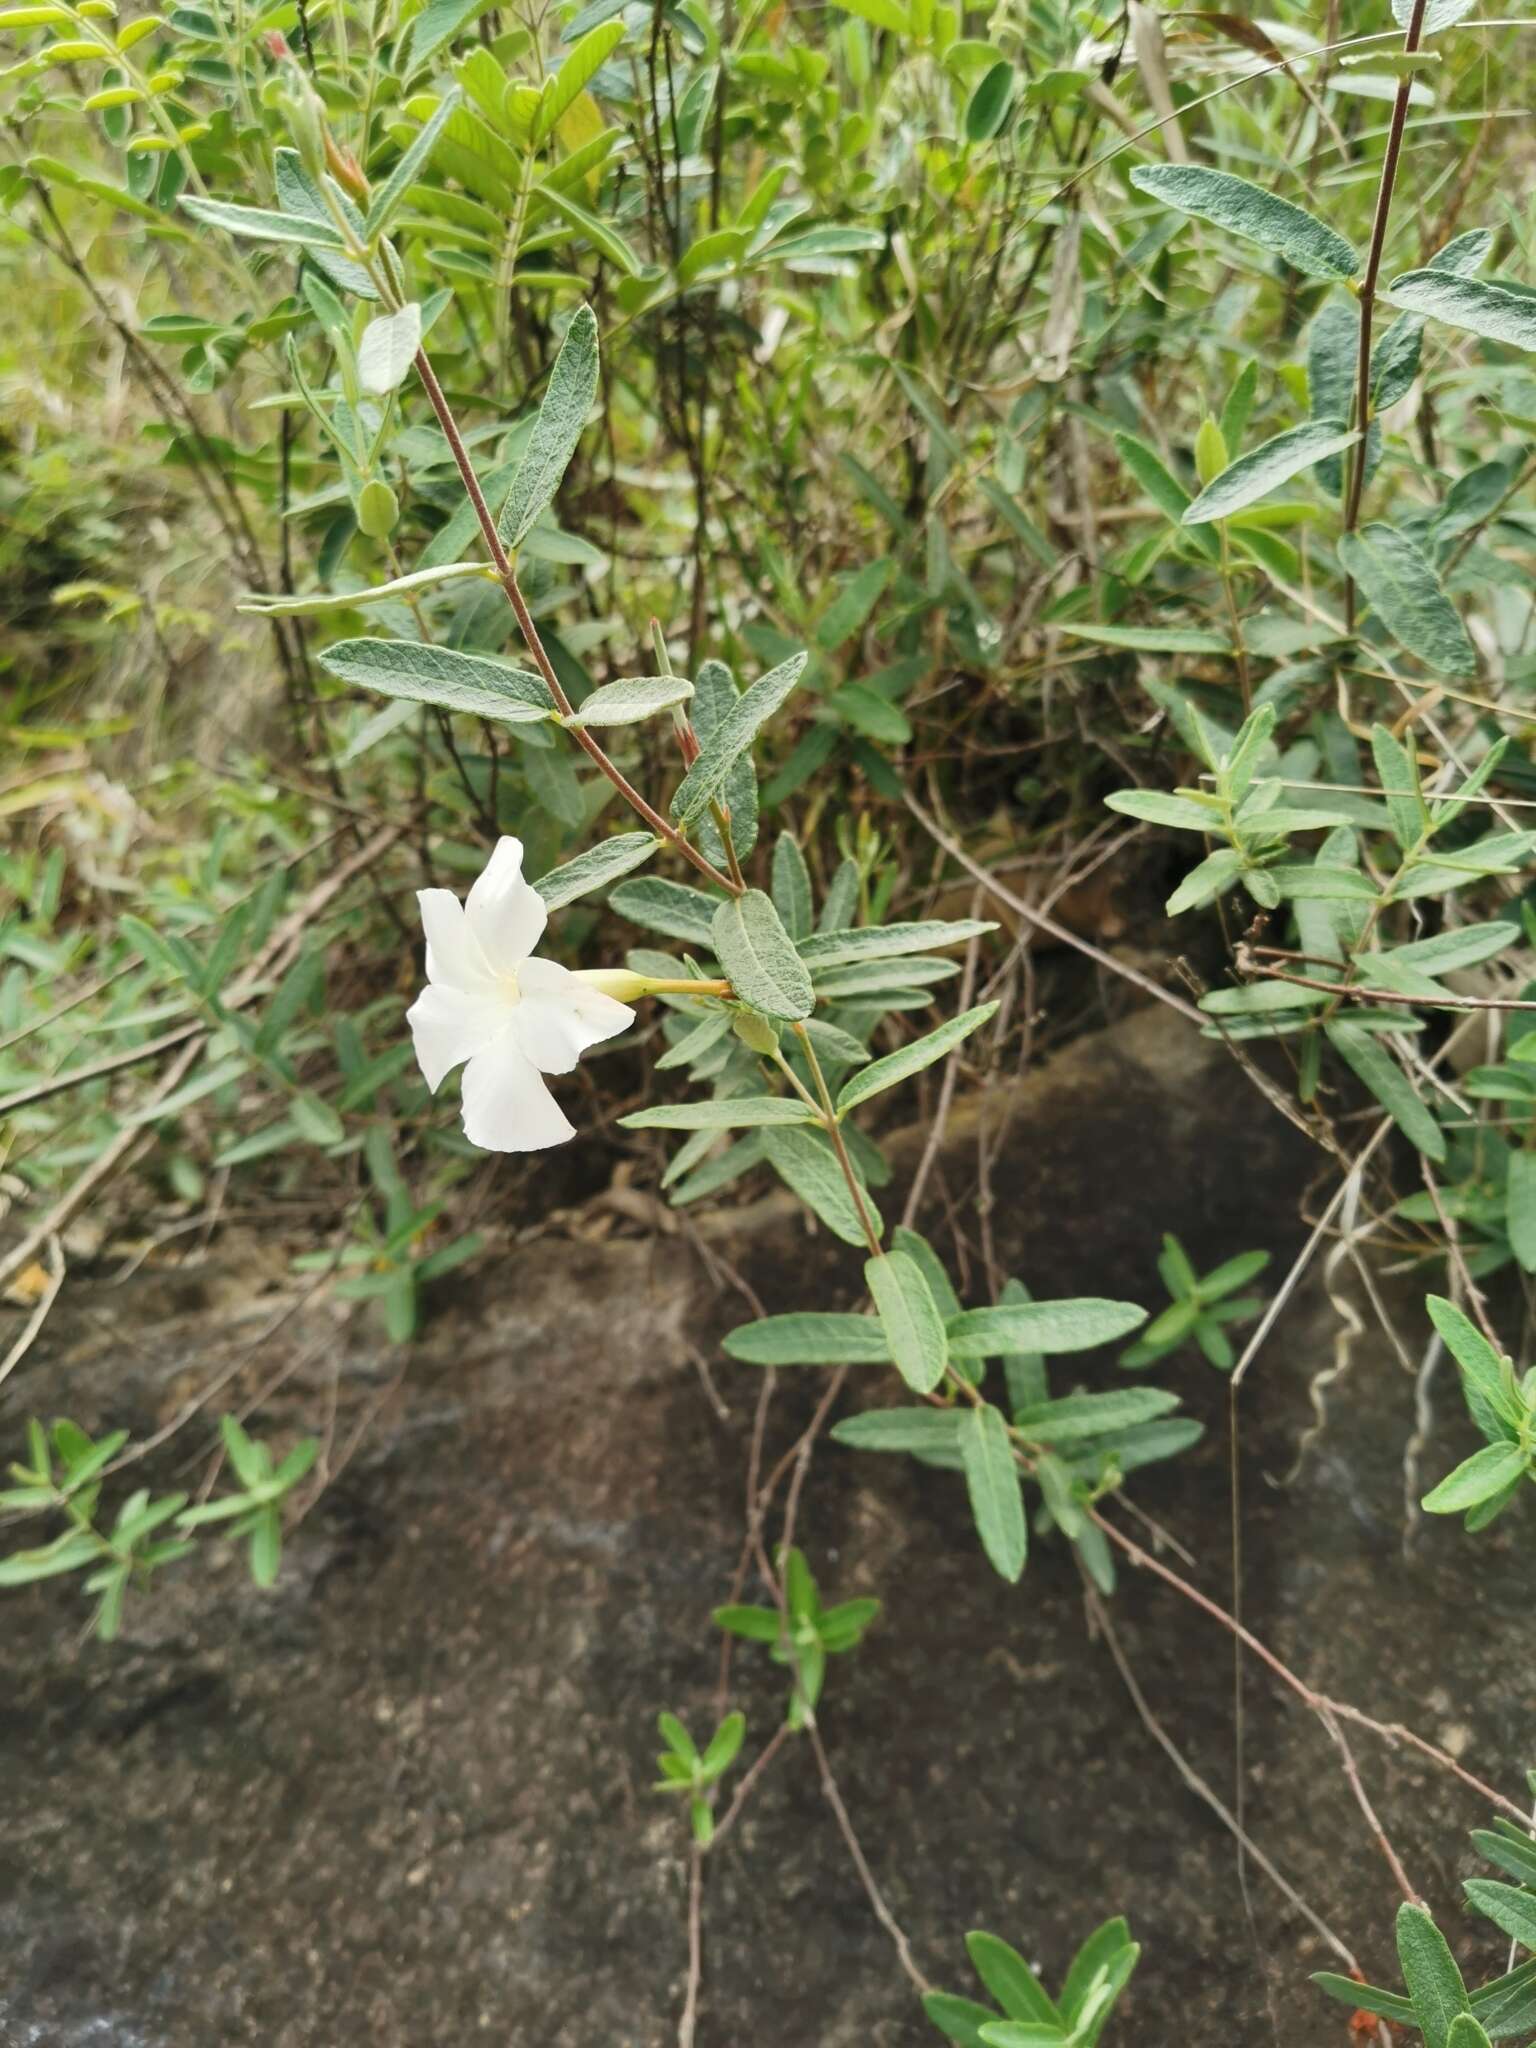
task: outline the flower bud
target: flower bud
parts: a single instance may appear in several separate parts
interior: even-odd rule
[[[779,1037],[776,1027],[766,1018],[754,1012],[740,1011],[733,1017],[733,1029],[737,1037],[753,1052],[764,1057],[771,1056],[777,1049]]]
[[[597,991],[619,1001],[629,1003],[650,992],[654,985],[653,980],[628,970],[577,970],[574,977]]]
[[[386,538],[393,530],[399,515],[398,501],[392,487],[376,477],[364,484],[355,501],[355,515],[359,529],[370,538]]]
[[[317,182],[323,180],[327,170],[324,103],[294,65],[288,87],[281,95],[281,104],[293,142],[303,168],[310,178]]]

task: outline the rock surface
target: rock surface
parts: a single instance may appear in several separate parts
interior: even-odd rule
[[[255,1594],[235,1559],[185,1570],[135,1609],[117,1646],[78,1642],[73,1598],[53,1584],[5,1597],[0,1779],[7,1787],[0,1867],[0,2040],[6,2048],[434,2048],[484,2039],[513,2048],[657,2048],[676,2040],[685,1964],[686,1847],[678,1810],[650,1792],[658,1708],[707,1724],[719,1650],[707,1612],[726,1596],[738,1553],[755,1374],[716,1363],[720,1417],[688,1352],[744,1317],[739,1298],[676,1236],[515,1248],[438,1307],[376,1429],[293,1537],[278,1589]],[[1087,1616],[1071,1557],[1042,1543],[1017,1590],[988,1573],[952,1475],[823,1447],[809,1471],[799,1535],[829,1595],[878,1594],[883,1619],[829,1680],[820,1726],[867,1858],[930,1979],[973,1995],[963,1931],[991,1927],[1059,1978],[1077,1941],[1110,1911],[1127,1913],[1144,1959],[1107,2041],[1187,2048],[1345,2042],[1348,2016],[1305,1982],[1334,1959],[1251,1866],[1246,1908],[1231,1837],[1151,1741]],[[1531,1762],[1528,1515],[1475,1544],[1437,1524],[1403,1557],[1403,1448],[1413,1429],[1412,1387],[1381,1337],[1362,1337],[1299,1480],[1277,1488],[1309,1416],[1307,1382],[1332,1360],[1338,1315],[1310,1281],[1249,1376],[1241,1400],[1247,1621],[1316,1686],[1442,1742],[1510,1794]],[[1145,1012],[1068,1050],[1018,1093],[993,1192],[1000,1256],[1040,1294],[1100,1293],[1156,1303],[1159,1234],[1177,1231],[1200,1267],[1262,1243],[1282,1270],[1300,1240],[1298,1196],[1323,1163],[1224,1057],[1165,1013]],[[707,1871],[701,2048],[917,2048],[935,2041],[860,1888],[803,1743],[787,1745]],[[218,1264],[73,1289],[28,1361],[2,1425],[14,1442],[25,1402],[146,1432],[252,1343],[272,1305]],[[1244,1790],[1251,1834],[1378,1980],[1396,1981],[1388,1939],[1397,1893],[1318,1720],[1250,1665]],[[1232,1657],[1226,1633],[1143,1572],[1123,1575],[1115,1624],[1154,1712],[1224,1799],[1233,1789]],[[1360,1772],[1406,1867],[1476,1971],[1503,1964],[1455,1905],[1480,1802],[1447,1776],[1354,1730]],[[1195,1454],[1137,1476],[1133,1497],[1189,1547],[1192,1577],[1223,1602],[1230,1589],[1224,1382],[1194,1356],[1159,1370],[1212,1428]],[[318,1315],[297,1316],[260,1345],[260,1381],[293,1363],[279,1400],[313,1419],[333,1379],[384,1391],[402,1361]],[[766,1204],[753,1239],[722,1245],[773,1307],[851,1301],[858,1266]],[[777,1669],[747,1648],[738,1664],[753,1756],[783,1705]],[[995,1097],[956,1118],[942,1180],[956,1205],[969,1200],[976,1120],[1001,1114]],[[812,1376],[775,1394],[767,1455],[792,1444],[818,1392]],[[1429,1479],[1463,1447],[1464,1425],[1444,1385]],[[206,1443],[194,1428],[167,1447],[161,1480]],[[1084,1381],[1111,1384],[1113,1360],[1091,1357]]]

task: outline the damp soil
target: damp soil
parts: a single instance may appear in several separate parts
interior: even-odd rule
[[[293,1535],[279,1586],[262,1595],[218,1552],[133,1608],[115,1646],[80,1640],[80,1606],[55,1583],[6,1597],[0,1723],[0,2042],[7,2048],[433,2048],[483,2039],[516,2048],[657,2048],[676,2041],[685,1970],[686,1845],[677,1809],[651,1792],[657,1710],[708,1723],[719,1654],[708,1620],[736,1569],[757,1376],[716,1359],[713,1401],[689,1352],[744,1316],[722,1258],[775,1306],[852,1302],[858,1265],[770,1202],[721,1228],[714,1269],[678,1235],[512,1243],[438,1301],[408,1360],[322,1310],[295,1316],[260,1346],[260,1380],[290,1371],[257,1424],[277,1432],[322,1413],[335,1385],[344,1419],[380,1403],[364,1444]],[[884,1611],[861,1650],[833,1667],[820,1720],[830,1758],[869,1864],[931,1981],[974,1995],[962,1935],[990,1927],[1056,1978],[1097,1920],[1124,1912],[1144,1953],[1109,2039],[1137,2048],[1344,2044],[1349,2016],[1306,1982],[1335,1959],[1153,1744],[1088,1616],[1071,1556],[1044,1541],[1017,1590],[989,1574],[953,1475],[824,1446],[809,1470],[799,1534],[828,1596],[878,1595]],[[1405,1553],[1403,1454],[1414,1425],[1411,1382],[1368,1316],[1299,1477],[1284,1484],[1341,1320],[1314,1276],[1262,1352],[1242,1395],[1243,1601],[1247,1623],[1314,1685],[1388,1723],[1406,1721],[1510,1793],[1531,1760],[1530,1516],[1510,1517],[1473,1547],[1455,1526],[1419,1526]],[[1066,1050],[1018,1092],[960,1106],[926,1221],[974,1236],[975,1127],[1008,1113],[991,1214],[1001,1258],[1041,1295],[1087,1292],[1154,1301],[1160,1232],[1176,1230],[1200,1267],[1261,1244],[1283,1265],[1302,1240],[1302,1201],[1324,1162],[1223,1056],[1164,1013],[1143,1012]],[[803,1742],[787,1744],[707,1870],[699,2048],[916,2048],[935,2041],[860,1886]],[[284,1261],[250,1244],[181,1269],[73,1281],[0,1419],[12,1440],[28,1404],[147,1433],[269,1328]],[[1395,1981],[1388,1937],[1398,1894],[1319,1721],[1256,1666],[1246,1679],[1243,1802],[1251,1836],[1378,1981]],[[1114,1601],[1115,1626],[1150,1706],[1199,1772],[1231,1803],[1235,1764],[1231,1638],[1175,1592],[1132,1569]],[[1479,1800],[1411,1752],[1352,1730],[1361,1777],[1416,1886],[1438,1909],[1470,1974],[1503,1962],[1456,1906]],[[1161,1372],[1210,1427],[1195,1453],[1136,1476],[1133,1498],[1190,1552],[1189,1577],[1224,1602],[1232,1581],[1225,1382],[1193,1355]],[[754,1755],[783,1711],[779,1673],[747,1649],[738,1662]],[[770,1460],[796,1440],[820,1387],[784,1374],[768,1418]],[[1449,1387],[1441,1385],[1426,1481],[1468,1447]],[[207,1444],[195,1427],[165,1447],[160,1484]],[[1112,1357],[1085,1357],[1072,1378],[1113,1384]],[[888,1397],[874,1378],[850,1385],[844,1407]]]

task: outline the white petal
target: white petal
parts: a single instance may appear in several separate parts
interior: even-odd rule
[[[506,1028],[512,1008],[504,997],[487,996],[440,985],[425,988],[406,1015],[413,1037],[416,1058],[430,1089],[435,1092],[448,1072],[490,1044]]]
[[[466,909],[469,924],[493,970],[504,973],[518,969],[533,951],[543,933],[548,913],[541,897],[522,877],[523,845],[518,839],[504,835],[468,894]]]
[[[634,1022],[634,1010],[593,988],[557,962],[539,958],[527,960],[517,972],[521,1000],[509,1018],[511,1030],[530,1061],[544,1073],[569,1073],[585,1049],[628,1028]]]
[[[509,1152],[542,1150],[572,1137],[574,1130],[540,1076],[508,1030],[488,1047],[476,1053],[465,1069],[462,1086],[464,1131],[471,1142],[487,1150]]]
[[[497,980],[467,919],[464,907],[449,889],[431,888],[416,892],[427,942],[426,969],[429,981],[438,986],[481,994],[493,993]]]

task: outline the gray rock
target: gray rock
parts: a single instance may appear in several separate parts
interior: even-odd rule
[[[658,1708],[708,1728],[719,1651],[707,1612],[726,1596],[738,1554],[755,1373],[716,1363],[726,1419],[707,1400],[684,1339],[712,1342],[743,1310],[679,1238],[513,1247],[443,1299],[367,1445],[295,1533],[279,1587],[256,1594],[234,1558],[184,1570],[134,1609],[117,1646],[79,1642],[79,1608],[57,1582],[6,1598],[0,1772],[9,1791],[0,1864],[0,2041],[8,2048],[428,2048],[486,2040],[516,2048],[656,2048],[676,2040],[685,1964],[686,1845],[680,1812],[650,1791]],[[1109,2040],[1196,2048],[1345,2041],[1347,2017],[1305,1982],[1333,1959],[1251,1866],[1246,1907],[1230,1837],[1148,1737],[1101,1642],[1089,1639],[1078,1576],[1059,1542],[1040,1543],[1018,1590],[990,1575],[952,1475],[825,1446],[810,1469],[799,1534],[829,1594],[877,1593],[885,1613],[861,1650],[833,1667],[820,1724],[868,1860],[932,1981],[974,1994],[962,1934],[988,1926],[1059,1978],[1076,1943],[1107,1913],[1126,1912],[1145,1956]],[[1337,1315],[1310,1282],[1258,1361],[1242,1396],[1245,1616],[1312,1683],[1386,1721],[1408,1720],[1512,1795],[1531,1756],[1529,1588],[1516,1516],[1477,1543],[1436,1524],[1404,1560],[1401,1454],[1412,1429],[1412,1390],[1380,1337],[1362,1338],[1299,1480],[1276,1488],[1309,1416],[1307,1381],[1332,1359]],[[1156,1299],[1159,1234],[1173,1228],[1202,1266],[1259,1243],[1292,1255],[1301,1189],[1325,1164],[1218,1051],[1152,1011],[1072,1048],[1016,1092],[961,1104],[943,1156],[946,1192],[968,1206],[979,1122],[1013,1113],[993,1192],[1000,1253],[1037,1292]],[[787,1745],[707,1871],[701,2048],[916,2048],[934,2041],[853,1872],[803,1741]],[[223,1269],[72,1287],[11,1394],[11,1438],[27,1403],[147,1431],[248,1342],[268,1310]],[[1253,1664],[1246,1681],[1248,1827],[1309,1902],[1386,1982],[1396,1891],[1319,1722]],[[1230,1637],[1161,1584],[1125,1572],[1115,1622],[1150,1702],[1195,1766],[1230,1801],[1234,1758]],[[1494,1974],[1503,1959],[1456,1905],[1479,1800],[1434,1768],[1358,1729],[1350,1737],[1371,1800],[1470,1969]],[[1136,1477],[1133,1498],[1193,1552],[1192,1578],[1222,1602],[1231,1593],[1224,1381],[1183,1355],[1159,1372],[1212,1427],[1195,1454]],[[715,1235],[774,1307],[851,1302],[859,1264],[769,1201]],[[261,1350],[261,1376],[297,1361],[267,1426],[321,1414],[333,1369],[353,1406],[397,1369],[361,1326],[344,1338],[317,1316],[295,1319]],[[767,1657],[744,1646],[737,1662],[751,1757],[775,1728],[785,1689]],[[769,1457],[795,1441],[821,1382],[785,1375],[770,1411]],[[1463,1448],[1466,1428],[1446,1387],[1430,1479]],[[196,1426],[162,1453],[161,1482],[204,1442]],[[1080,1362],[1087,1384],[1112,1383],[1112,1358]],[[847,1400],[889,1398],[872,1375]]]

